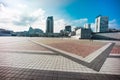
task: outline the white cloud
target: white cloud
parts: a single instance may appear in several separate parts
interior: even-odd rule
[[[36,26],[40,26],[41,25],[42,26],[44,21],[45,15],[44,16],[45,11],[42,9],[41,8],[34,11],[33,12],[28,14],[23,12],[21,13],[20,11],[8,8],[9,7],[5,7],[1,2],[0,5],[0,28],[9,29],[10,30],[19,31],[28,30],[29,26],[26,25],[31,24],[32,25],[33,23],[33,29],[35,24],[35,28]]]
[[[54,32],[61,32],[59,31],[64,29],[66,24],[68,24],[66,23],[68,22],[63,19],[58,19],[60,20],[56,20],[54,23]]]
[[[40,17],[44,16],[45,12],[46,11],[40,8],[39,9],[30,14],[30,16],[36,17]]]
[[[24,9],[28,7],[26,4],[18,4],[17,6],[20,8]]]
[[[24,14],[24,13],[20,15],[19,16],[18,18],[13,20],[13,23],[18,26],[25,26],[27,24],[31,24],[31,25],[37,22],[39,22],[40,23],[41,21],[42,23],[45,18],[45,10],[44,10],[40,8],[30,13],[28,13]]]
[[[0,11],[3,11],[5,7],[3,3],[0,3]]]
[[[20,27],[15,27],[15,25],[11,22],[14,20],[18,18],[18,17],[21,13],[21,12],[17,10],[11,9],[7,7],[2,3],[0,3],[0,28],[2,28],[12,30],[17,30],[15,29],[22,30],[18,28]]]
[[[50,1],[46,0],[35,0],[37,1],[32,0],[28,1],[22,0],[2,0],[4,1],[0,2],[0,28],[9,29],[16,31],[20,31],[27,30],[29,28],[28,24],[29,24],[34,28],[39,28],[43,30],[44,32],[46,29],[46,22],[47,16],[46,14],[47,14],[51,15],[49,11],[46,13],[47,9],[48,7],[53,10],[52,13],[53,12],[57,13],[55,12],[59,11],[58,7],[62,5],[63,6],[67,4],[71,3],[72,0],[57,0],[59,1],[53,0]],[[55,18],[54,23],[54,32],[58,32],[65,27],[65,25],[69,22],[63,19],[58,19],[56,20]],[[46,9],[46,11],[41,8],[41,7],[45,7],[43,8]],[[6,7],[4,4],[4,3],[7,5]],[[53,11],[55,10],[57,11]]]
[[[42,29],[45,33],[46,27],[46,23],[45,19],[39,20],[41,19],[38,20],[31,24],[31,25],[33,28],[37,28]]]
[[[31,11],[32,10],[28,10],[28,7],[30,7],[30,3],[29,5],[27,4],[18,3],[21,1],[15,2],[16,5],[15,5],[12,3],[14,7],[17,6],[15,7],[20,7],[18,8],[5,7],[4,4],[0,3],[0,28],[10,29],[15,31],[19,31],[28,30],[29,26],[27,25],[29,24],[34,28],[39,28],[43,30],[45,33],[46,27],[46,22],[47,16],[46,14],[47,12],[41,8],[37,8]],[[88,23],[88,19],[86,18],[79,19],[75,20],[69,20],[69,22],[66,18],[66,20],[62,18],[56,19],[55,17],[54,22],[54,32],[61,32],[59,31],[65,28],[65,25],[78,26],[82,26],[86,23]],[[38,2],[42,2],[43,3],[41,3],[39,4],[44,4],[44,5],[46,4],[53,5],[56,4],[54,5],[58,6],[57,4],[61,5],[66,4],[66,0],[60,1],[57,2],[56,0],[52,0],[51,2],[49,2],[46,0],[43,2],[41,1],[44,1],[42,0],[38,0],[40,1],[36,1],[38,4]],[[11,3],[10,0],[8,0],[8,3]],[[54,4],[52,3],[53,2],[54,2]],[[67,0],[68,1],[70,0]],[[50,3],[52,4],[49,4]]]
[[[7,21],[7,19],[11,19],[11,20],[18,15],[22,14],[21,13],[20,11],[8,8],[9,7],[5,7],[1,2],[0,6],[1,4],[0,8],[1,12],[0,10],[0,18],[4,18],[5,20],[5,17]]]
[[[117,22],[116,19],[112,19],[114,20],[109,21],[109,28],[113,28],[118,29],[119,28],[120,30],[120,26]]]

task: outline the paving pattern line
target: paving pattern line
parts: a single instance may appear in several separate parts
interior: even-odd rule
[[[45,51],[33,50],[15,50],[7,49],[3,49],[1,50],[0,51],[2,52],[6,52],[19,53],[44,53],[47,54],[45,53],[56,54],[54,52],[50,51]]]
[[[120,54],[113,54],[113,53],[109,55],[109,58],[120,58]]]

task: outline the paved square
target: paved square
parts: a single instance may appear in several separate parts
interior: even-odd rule
[[[71,59],[69,59],[61,55],[56,52],[51,51],[48,49],[34,43],[28,40],[38,39],[37,38],[33,38],[13,37],[0,37],[1,42],[0,43],[0,80],[119,80],[120,78],[120,57],[117,57],[117,58],[111,55],[110,55],[104,63],[99,72],[89,68],[81,64],[75,62]],[[16,46],[17,48],[13,47]],[[5,48],[7,49],[4,49]]]

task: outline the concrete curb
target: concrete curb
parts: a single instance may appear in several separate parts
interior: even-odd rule
[[[105,50],[113,43],[109,43],[104,46],[95,51],[83,59],[87,62],[90,63],[91,62],[98,56],[102,53],[105,51],[103,50]]]

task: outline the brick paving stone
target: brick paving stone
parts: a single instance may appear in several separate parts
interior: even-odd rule
[[[89,54],[102,47],[103,46],[95,45],[95,46],[91,44],[88,45],[84,44],[77,44],[69,42],[64,42],[66,43],[53,43],[48,45],[62,50],[65,51],[78,55],[84,57],[88,56]]]
[[[120,54],[120,44],[119,46],[117,45],[115,46],[114,46],[111,52],[111,54]]]

